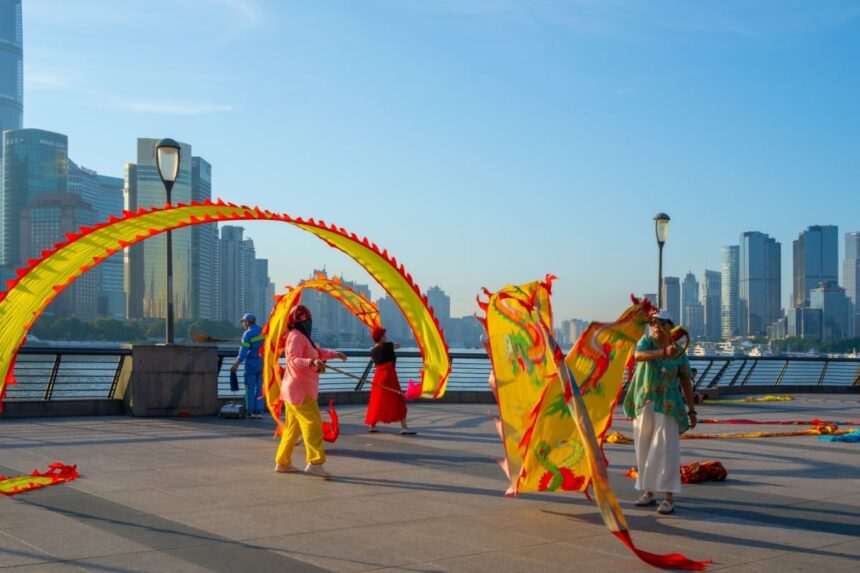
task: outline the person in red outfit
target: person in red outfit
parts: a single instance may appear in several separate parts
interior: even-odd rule
[[[376,423],[387,423],[400,422],[402,435],[413,435],[417,433],[409,428],[406,421],[407,409],[403,393],[400,386],[395,368],[396,358],[395,351],[400,345],[388,341],[385,335],[386,329],[379,327],[373,329],[371,335],[375,345],[371,351],[371,358],[375,364],[375,371],[371,385],[370,397],[365,422],[369,427],[369,431],[373,433],[377,432]]]

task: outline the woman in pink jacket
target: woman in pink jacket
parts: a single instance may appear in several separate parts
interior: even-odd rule
[[[276,456],[275,472],[295,472],[299,470],[290,461],[300,432],[305,445],[307,464],[305,473],[327,478],[332,476],[324,468],[325,457],[321,419],[318,404],[319,376],[325,369],[324,360],[336,358],[346,361],[348,356],[340,352],[318,348],[311,339],[312,319],[310,311],[304,305],[299,305],[290,312],[287,321],[288,333],[286,341],[286,366],[281,386],[280,397],[285,404],[286,424]]]

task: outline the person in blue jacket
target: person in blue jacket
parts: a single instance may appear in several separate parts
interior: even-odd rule
[[[245,362],[244,375],[244,381],[246,389],[246,401],[248,416],[252,418],[261,418],[263,410],[262,382],[263,360],[260,352],[265,337],[262,333],[262,328],[256,324],[256,315],[249,313],[245,313],[241,320],[246,330],[243,335],[239,354],[231,368],[231,372],[236,372],[241,363]]]

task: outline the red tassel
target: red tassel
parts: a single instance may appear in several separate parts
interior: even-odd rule
[[[657,554],[644,551],[636,548],[629,534],[629,531],[613,532],[627,547],[643,561],[648,564],[663,569],[672,569],[690,571],[706,571],[708,565],[714,563],[710,560],[698,561],[692,560],[681,554],[676,553],[662,554]]]

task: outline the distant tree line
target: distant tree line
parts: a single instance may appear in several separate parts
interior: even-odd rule
[[[101,317],[87,321],[68,316],[44,315],[38,319],[31,329],[29,333],[42,340],[68,340],[124,342],[133,343],[149,341],[153,339],[163,339],[165,335],[165,319],[131,320],[120,321],[111,318]],[[240,325],[222,321],[202,320],[185,320],[175,321],[175,335],[177,339],[191,339],[194,334],[201,334],[218,338],[238,341],[243,331]]]
[[[835,340],[827,340],[825,341],[807,338],[791,337],[781,340],[777,340],[771,341],[770,346],[773,351],[786,352],[807,352],[814,349],[819,352],[826,353],[850,353],[856,349],[860,350],[860,338],[846,338]]]

